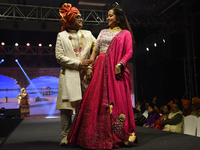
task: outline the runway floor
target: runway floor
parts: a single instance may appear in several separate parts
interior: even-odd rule
[[[48,119],[43,116],[37,117],[30,117],[23,120],[19,124],[8,136],[4,138],[0,148],[2,150],[55,150],[64,149],[77,150],[81,150],[82,148],[76,145],[71,144],[63,147],[59,145],[60,140],[62,139],[61,135],[61,131],[60,118],[52,118],[54,119],[48,118]],[[200,138],[192,136],[181,134],[161,131],[153,129],[149,129],[137,126],[136,130],[139,143],[133,147],[123,147],[118,150],[192,150],[200,150]]]

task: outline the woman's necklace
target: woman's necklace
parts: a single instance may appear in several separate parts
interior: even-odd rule
[[[109,28],[109,29],[114,32],[117,31],[123,30],[119,27],[110,28],[112,27]]]
[[[81,52],[82,51],[82,46],[83,46],[83,38],[84,38],[84,35],[81,33],[81,41],[79,45],[79,49],[75,49],[73,42],[72,42],[72,35],[69,35],[69,39],[70,39],[72,46],[76,56],[78,56]],[[79,40],[78,38],[77,40]],[[81,32],[81,31],[80,31]],[[77,35],[78,36],[78,35]]]

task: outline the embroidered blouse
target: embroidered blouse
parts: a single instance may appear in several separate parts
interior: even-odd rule
[[[112,28],[102,30],[98,36],[97,41],[95,47],[96,51],[100,53],[101,52],[107,51],[108,46],[109,48],[110,43],[115,35],[117,35],[122,29],[119,27],[113,27],[115,28],[110,29]]]

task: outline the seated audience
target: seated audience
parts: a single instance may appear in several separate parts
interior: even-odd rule
[[[193,100],[194,107],[195,105],[195,110],[192,111],[190,115],[195,115],[196,117],[200,117],[200,99],[196,98]]]
[[[163,131],[167,131],[179,133],[182,133],[183,118],[182,113],[178,110],[180,110],[180,105],[178,103],[174,103],[172,104],[171,113],[169,113],[168,117],[162,121],[163,125],[165,125]]]
[[[168,115],[171,109],[169,105],[164,105],[163,108],[162,112],[162,116],[160,116],[160,118],[156,120],[153,127],[154,129],[163,130],[164,128],[164,126],[162,122],[165,118],[167,118]]]
[[[157,97],[156,96],[154,97],[153,98],[151,103],[154,105],[158,104],[157,103]]]
[[[146,121],[146,117],[144,116],[142,116],[144,115],[135,108],[133,108],[134,114],[135,125],[143,126],[143,125],[145,122]]]
[[[154,109],[159,115],[161,113],[158,106],[156,105],[154,105]]]
[[[181,100],[182,102],[183,110],[183,114],[182,112],[183,116],[187,116],[190,115],[193,110],[192,110],[190,106],[191,102],[190,100],[183,99]]]
[[[135,107],[140,113],[141,111],[141,107],[140,102],[137,102],[136,106]]]
[[[154,107],[152,104],[148,106],[148,116],[146,121],[143,126],[143,127],[152,128],[155,122],[160,116],[154,109]]]
[[[172,108],[173,103],[179,103],[178,99],[174,98],[166,105],[168,105]]]
[[[168,105],[172,108],[173,103],[181,104],[179,103],[181,102],[177,99],[175,98],[171,100],[167,105]],[[179,105],[179,110],[182,114],[182,106]],[[171,110],[170,109],[170,111],[171,111]]]
[[[151,104],[148,102],[145,103],[145,109],[141,112],[144,113],[148,113],[148,106]]]

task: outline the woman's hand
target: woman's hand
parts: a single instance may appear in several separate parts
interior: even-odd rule
[[[84,59],[86,60],[82,60],[80,65],[83,66],[87,66],[93,62],[93,61],[89,59]]]
[[[117,64],[115,67],[115,75],[117,80],[120,80],[122,76],[121,75],[121,66]]]
[[[87,75],[86,73],[87,77],[86,75],[88,81],[91,81],[93,74],[93,72],[91,68],[88,68],[87,71]]]

